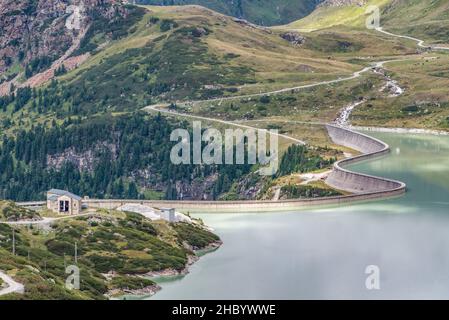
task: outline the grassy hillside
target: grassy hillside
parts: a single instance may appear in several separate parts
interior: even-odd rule
[[[421,60],[393,63],[386,66],[387,74],[397,81],[404,90],[403,94],[397,97],[393,97],[383,94],[377,90],[372,90],[370,94],[370,101],[357,108],[352,115],[353,124],[402,127],[436,128],[446,130],[449,126],[449,95],[446,89],[449,84],[447,65],[448,55],[443,52],[426,54]],[[441,0],[369,0],[364,7],[353,6],[331,7],[320,7],[309,16],[303,19],[290,24],[284,27],[311,32],[305,35],[335,33],[340,35],[345,34],[353,40],[358,35],[369,33],[378,38],[374,45],[378,53],[384,52],[384,45],[396,39],[392,37],[382,35],[374,31],[365,30],[366,9],[368,5],[379,5],[381,9],[381,25],[384,29],[398,34],[414,36],[423,39],[428,43],[449,44],[449,2]],[[403,45],[417,47],[416,42],[405,39],[401,41]],[[371,48],[366,53],[373,52]],[[327,45],[320,45],[322,49]]]
[[[365,27],[366,13],[366,9],[371,5],[375,5],[381,7],[381,8],[390,3],[392,0],[369,0],[362,6],[355,5],[337,6],[325,6],[317,8],[316,10],[306,17],[300,20],[291,23],[286,26],[288,28],[298,29],[304,31],[312,31],[329,28],[336,26],[356,27],[360,28]]]
[[[303,45],[297,47],[281,37],[285,31],[265,29],[235,22],[230,18],[201,7],[148,7],[149,12],[132,28],[133,32],[125,38],[111,43],[95,54],[79,68],[58,78],[59,82],[50,100],[62,102],[57,104],[58,112],[70,115],[71,109],[73,114],[89,114],[114,110],[119,111],[139,108],[158,101],[194,100],[259,92],[336,78],[352,72],[360,68],[359,64],[350,61],[354,55],[395,55],[411,52],[398,41],[388,42],[380,51],[376,44],[376,35],[343,33],[313,34],[307,36]]]
[[[171,224],[162,221],[152,222],[136,214],[117,212],[102,212],[94,216],[65,221],[52,225],[50,229],[34,227],[15,227],[16,255],[12,256],[12,230],[10,226],[0,224],[0,270],[9,274],[18,282],[25,285],[25,295],[12,294],[0,298],[5,299],[105,299],[105,294],[119,295],[128,290],[140,290],[146,288],[157,292],[158,288],[151,280],[139,277],[145,274],[168,269],[180,271],[186,267],[188,256],[195,254],[188,247],[201,249],[219,241],[218,237],[198,226],[181,223]],[[65,271],[66,266],[74,265],[75,241],[77,245],[77,265],[80,269],[80,290],[68,290],[65,286],[67,275]],[[103,275],[113,270],[115,274],[112,278]]]
[[[364,28],[367,16],[366,11],[368,7],[373,5],[380,7],[381,19],[381,26],[388,30],[402,34],[406,34],[436,42],[449,42],[449,3],[445,0],[368,0],[364,6],[353,5],[341,6],[326,6],[318,8],[308,16],[300,20],[291,23],[286,27],[306,31],[311,31],[325,29],[337,26],[341,27]]]
[[[40,216],[37,212],[18,206],[14,203],[9,201],[0,201],[0,221],[4,221],[33,220],[40,220]]]
[[[354,111],[352,119],[354,124],[363,125],[372,125],[394,127],[429,128],[445,130],[449,130],[449,94],[447,89],[449,85],[449,70],[446,65],[449,65],[449,54],[437,54],[433,53],[429,58],[418,61],[404,61],[388,65],[388,73],[392,78],[397,80],[404,90],[404,94],[398,97],[386,97],[376,93],[376,98],[358,108]]]
[[[246,19],[254,23],[261,25],[276,25],[288,23],[303,17],[311,12],[321,0],[279,0],[275,1],[269,0],[238,0],[234,1],[222,0],[138,0],[136,3],[152,5],[183,5],[194,4],[203,6],[222,13],[240,18]]]
[[[396,0],[384,7],[382,14],[384,27],[389,30],[404,34],[409,34],[437,43],[449,43],[449,2],[445,0]]]
[[[139,24],[133,35],[106,48],[94,56],[75,72],[63,78],[73,87],[78,88],[82,85],[88,91],[81,96],[91,96],[97,100],[105,98],[104,105],[108,105],[124,107],[130,104],[144,106],[159,97],[166,100],[175,99],[202,99],[232,94],[244,84],[259,91],[261,86],[274,83],[279,86],[294,82],[308,81],[340,74],[353,69],[351,65],[337,61],[330,61],[325,54],[317,55],[312,51],[294,47],[277,33],[264,29],[260,29],[234,22],[231,18],[216,13],[202,7],[189,7],[149,7],[150,11]]]

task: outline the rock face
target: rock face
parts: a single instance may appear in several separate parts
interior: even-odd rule
[[[288,32],[280,35],[285,40],[296,46],[300,46],[301,45],[305,42],[305,38],[303,36],[296,32]]]
[[[80,33],[93,19],[93,15],[100,15],[104,17],[112,16],[115,12],[115,5],[119,3],[115,0],[0,0],[0,72],[4,72],[17,65],[24,66],[37,59],[42,58],[47,65],[63,55]],[[76,13],[80,23],[74,27],[68,27],[67,21],[74,18]],[[7,77],[3,77],[0,81],[10,80],[18,74],[10,73]]]
[[[316,7],[339,7],[353,5],[362,6],[366,4],[367,2],[367,0],[325,0]]]

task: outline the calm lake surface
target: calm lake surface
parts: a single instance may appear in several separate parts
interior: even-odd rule
[[[164,289],[150,299],[344,299],[348,298],[371,299],[390,299],[395,298],[414,299],[449,298],[449,137],[377,133],[371,134],[390,144],[393,152],[388,156],[353,166],[355,170],[400,180],[407,183],[409,190],[404,197],[375,202],[285,213],[247,214],[197,214],[221,237],[224,243],[220,249],[203,257],[194,265],[187,276],[170,281],[160,282]],[[380,267],[380,290],[367,290],[365,286],[365,269],[369,264]]]

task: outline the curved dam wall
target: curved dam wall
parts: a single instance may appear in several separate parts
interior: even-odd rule
[[[352,195],[321,198],[284,200],[276,201],[162,201],[122,200],[106,200],[92,199],[83,201],[89,208],[97,208],[114,209],[127,203],[136,203],[157,208],[170,207],[183,211],[200,212],[232,212],[236,213],[251,212],[284,211],[320,205],[329,205],[342,204],[350,202],[376,199],[402,195],[406,190],[406,185],[399,181],[353,172],[344,168],[344,166],[364,160],[380,156],[389,152],[389,146],[382,141],[357,132],[332,125],[326,125],[329,135],[334,143],[354,149],[364,154],[339,161],[334,164],[334,169],[325,182],[335,188],[353,193]]]
[[[357,132],[332,125],[326,125],[329,135],[334,143],[348,147],[363,153],[362,155],[338,161],[334,165],[333,171],[325,181],[332,187],[353,193],[349,195],[321,198],[299,199],[272,201],[180,201],[146,200],[112,199],[83,199],[83,206],[90,208],[115,209],[125,204],[132,203],[145,205],[156,208],[170,207],[180,211],[189,212],[204,212],[211,213],[215,212],[224,213],[228,212],[235,213],[278,211],[285,211],[316,206],[335,205],[358,201],[371,200],[401,195],[405,193],[406,185],[398,181],[357,173],[344,168],[344,166],[388,153],[390,149],[388,145],[379,140]],[[46,202],[23,202],[17,204],[26,207],[33,207],[44,206]]]
[[[345,166],[368,159],[380,156],[384,154],[389,153],[390,149],[386,143],[374,138],[348,129],[332,125],[326,125],[328,133],[333,142],[339,145],[345,146],[363,153],[362,155],[338,161],[334,164],[334,168],[332,172],[326,180],[326,183],[334,188],[350,192],[356,194],[364,194],[373,192],[387,195],[392,194],[399,194],[404,193],[406,189],[406,185],[399,181],[353,172],[344,168]]]

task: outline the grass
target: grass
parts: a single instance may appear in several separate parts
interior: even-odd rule
[[[449,43],[449,3],[444,0],[409,0],[407,1],[398,1],[395,7],[387,7],[382,16],[385,28],[402,34],[410,34],[425,39],[430,42],[439,43]]]
[[[152,282],[135,277],[150,271],[159,271],[167,268],[179,270],[183,269],[187,262],[187,256],[193,253],[182,244],[186,242],[199,249],[206,248],[210,243],[220,240],[217,236],[197,226],[180,224],[172,224],[162,221],[152,222],[136,214],[110,211],[104,211],[93,217],[79,218],[75,220],[60,221],[53,225],[51,229],[21,226],[15,229],[16,249],[16,256],[11,255],[11,246],[12,228],[6,225],[0,225],[0,269],[13,276],[15,280],[25,285],[25,295],[5,295],[1,299],[104,299],[104,294],[111,290],[138,289],[155,284]],[[78,244],[78,265],[81,271],[81,290],[68,291],[64,285],[66,276],[65,265],[74,264],[74,242]],[[118,273],[110,282],[101,274],[113,270]]]
[[[40,215],[36,212],[32,210],[17,206],[14,202],[8,201],[0,201],[0,221],[10,221],[27,220],[40,219]]]
[[[373,92],[373,100],[366,104],[362,105],[355,110],[352,118],[354,124],[361,125],[372,125],[392,127],[426,128],[447,130],[449,127],[449,94],[446,88],[449,86],[449,77],[446,73],[447,68],[443,67],[449,63],[449,54],[441,54],[433,53],[428,56],[436,57],[436,59],[429,58],[416,61],[407,61],[388,64],[386,67],[389,73],[405,90],[404,94],[398,97],[393,97],[377,92]]]
[[[341,25],[360,28],[365,26],[365,20],[368,15],[365,13],[368,7],[373,5],[381,7],[386,5],[391,1],[387,0],[369,0],[362,6],[355,5],[335,7],[321,7],[308,16],[302,19],[287,25],[286,28],[296,29],[307,32],[314,31],[321,29],[332,28],[332,27]]]
[[[66,118],[70,105],[74,104],[84,112],[91,114],[107,112],[125,112],[154,102],[191,99],[202,99],[215,96],[228,96],[268,91],[342,77],[362,68],[371,59],[411,53],[414,48],[414,43],[409,46],[397,39],[386,41],[382,49],[377,46],[381,35],[344,29],[307,34],[306,45],[294,47],[280,37],[283,30],[267,30],[242,26],[231,19],[200,7],[185,6],[181,7],[146,7],[149,11],[135,24],[135,31],[122,39],[112,41],[92,56],[78,68],[61,77],[59,82],[72,93],[61,104],[61,111],[39,114],[30,108],[31,102],[19,112],[13,112],[13,106],[9,106],[8,111],[0,115],[0,121],[13,120],[12,126],[2,128],[8,134],[15,134],[18,128],[27,128],[36,123],[46,123],[50,126],[52,120],[59,117]],[[208,34],[198,38],[182,33],[196,27],[207,28]],[[164,20],[174,20],[179,27],[175,30],[161,32],[160,23]],[[162,83],[165,89],[159,89]]]
[[[170,1],[171,4],[179,5],[192,4],[198,4],[228,15],[240,17],[261,25],[274,25],[286,23],[297,19],[304,16],[313,10],[314,6],[314,3],[308,0],[278,0],[274,2],[270,0],[250,0],[238,1],[216,0],[176,0],[174,1]],[[156,0],[144,0],[140,3],[155,5],[165,4],[168,1]]]
[[[309,32],[328,29],[337,27],[338,28],[346,27],[355,30],[360,30],[365,29],[365,23],[368,16],[366,11],[369,6],[378,6],[380,10],[381,26],[390,31],[400,34],[405,34],[423,38],[435,43],[447,43],[449,38],[448,28],[449,24],[449,3],[444,0],[402,0],[398,1],[382,0],[368,0],[364,6],[350,5],[352,6],[330,7],[325,7],[319,8],[307,17],[282,27],[284,28],[295,29],[304,32]]]

